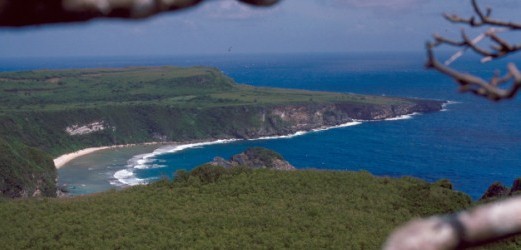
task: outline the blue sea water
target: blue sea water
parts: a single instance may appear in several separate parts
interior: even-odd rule
[[[454,103],[447,106],[446,111],[414,116],[410,119],[363,123],[358,125],[311,133],[289,138],[263,140],[241,141],[190,148],[173,153],[154,155],[147,164],[163,166],[144,169],[133,169],[135,177],[142,179],[154,179],[164,176],[170,176],[178,169],[189,169],[211,160],[215,156],[229,157],[249,147],[258,146],[266,147],[279,152],[290,162],[298,168],[309,168],[339,170],[366,170],[378,176],[413,176],[432,181],[443,178],[450,179],[456,189],[467,193],[477,199],[492,182],[499,181],[508,185],[521,174],[521,103],[518,99],[494,103],[472,95],[458,93],[456,84],[444,75],[423,68],[425,57],[422,53],[375,53],[371,54],[313,54],[291,55],[236,55],[230,54],[217,56],[82,58],[0,59],[0,71],[26,70],[45,68],[117,67],[141,65],[173,65],[184,66],[201,65],[217,67],[240,83],[263,86],[343,92],[449,100]],[[473,60],[462,59],[454,65],[466,71],[490,77],[495,68],[503,68],[503,62],[495,62],[488,65],[475,64]],[[120,170],[129,167],[122,163]],[[520,61],[518,57],[510,59]]]

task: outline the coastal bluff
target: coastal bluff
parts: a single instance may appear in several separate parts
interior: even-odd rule
[[[393,97],[258,87],[237,83],[217,69],[205,67],[192,67],[186,68],[164,66],[160,67],[145,67],[57,70],[44,70],[0,73],[0,137],[14,157],[9,158],[18,164],[6,164],[0,178],[3,187],[12,187],[11,183],[16,183],[16,191],[1,188],[0,195],[7,197],[51,196],[55,193],[56,173],[51,159],[64,154],[87,148],[141,143],[225,139],[249,139],[270,136],[278,136],[341,125],[362,120],[382,120],[417,113],[427,113],[442,110],[443,101]]]

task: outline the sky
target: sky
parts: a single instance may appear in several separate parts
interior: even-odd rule
[[[313,53],[330,52],[334,53],[357,52],[422,51],[425,43],[433,33],[438,33],[451,37],[457,37],[461,29],[445,21],[440,15],[445,12],[456,13],[466,17],[473,13],[469,1],[457,0],[284,0],[273,7],[265,8],[247,6],[234,0],[208,0],[198,6],[187,10],[168,13],[137,21],[100,19],[83,23],[44,25],[18,29],[8,28],[0,28],[0,58],[27,57],[113,56],[193,55],[208,55],[230,53],[244,54],[261,53]],[[483,0],[483,6],[494,6],[494,15],[505,17],[516,17],[521,3],[516,0]]]

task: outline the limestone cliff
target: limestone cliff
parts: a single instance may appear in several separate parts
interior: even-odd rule
[[[294,105],[282,105],[271,107],[266,107],[261,110],[257,116],[260,121],[258,128],[253,127],[247,128],[237,129],[233,135],[240,138],[253,138],[265,136],[283,135],[290,134],[300,131],[307,131],[319,128],[339,125],[357,120],[381,120],[416,113],[425,113],[438,111],[442,109],[443,102],[439,101],[425,100],[411,100],[407,103],[372,105],[361,103],[347,103],[321,104],[317,103]]]

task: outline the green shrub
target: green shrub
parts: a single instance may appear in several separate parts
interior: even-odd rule
[[[190,176],[190,173],[183,169],[179,170],[177,170],[174,175],[174,181],[177,182],[187,182]]]
[[[233,176],[243,174],[250,174],[254,170],[249,167],[240,165],[238,166],[234,166],[227,169],[226,170],[227,175]]]
[[[437,181],[433,184],[443,188],[451,189],[452,191],[453,187],[453,184],[449,181],[451,180],[446,179],[442,179]]]
[[[207,184],[217,182],[222,175],[225,174],[225,168],[221,166],[214,166],[209,164],[205,164],[196,168],[191,171],[190,176],[192,176],[198,178],[202,183]]]

